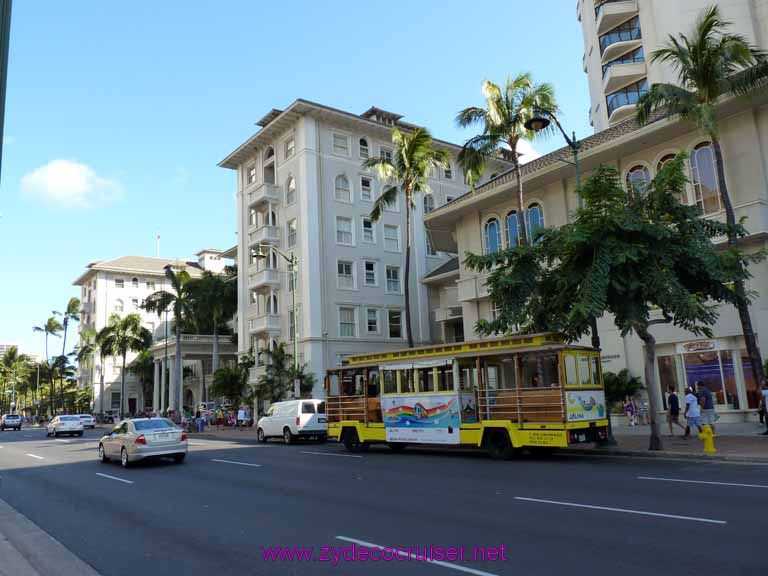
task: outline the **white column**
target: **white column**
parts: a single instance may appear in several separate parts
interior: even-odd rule
[[[160,364],[157,360],[154,363],[154,370],[153,393],[153,411],[156,412],[159,410],[160,404]]]
[[[167,411],[166,398],[166,394],[168,381],[167,376],[167,363],[164,358],[161,362],[161,371],[160,394],[160,408],[161,412]]]

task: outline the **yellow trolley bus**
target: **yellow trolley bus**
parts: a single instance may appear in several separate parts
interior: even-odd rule
[[[346,365],[328,371],[324,382],[327,399],[328,436],[343,442],[348,451],[365,451],[372,443],[385,443],[395,450],[414,444],[473,446],[484,448],[496,459],[510,458],[518,449],[552,449],[606,438],[608,425],[599,352],[591,348],[566,344],[558,334],[535,334],[350,356]]]

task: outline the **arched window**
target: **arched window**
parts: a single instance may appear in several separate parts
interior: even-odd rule
[[[516,247],[519,243],[520,234],[519,225],[520,225],[517,211],[513,210],[506,215],[506,227],[507,243],[508,247]]]
[[[644,165],[637,165],[629,170],[626,177],[627,191],[630,193],[644,194],[646,192],[651,180],[650,171]]]
[[[138,288],[139,286],[139,281],[137,277],[133,277],[131,282],[133,288]]]
[[[435,203],[434,198],[432,194],[425,194],[423,198],[423,206],[424,214],[428,214],[435,209]]]
[[[485,249],[486,255],[497,252],[502,248],[501,229],[499,221],[495,218],[491,218],[485,223],[484,232]]]
[[[526,215],[528,236],[530,241],[534,241],[539,231],[543,230],[545,224],[544,221],[544,214],[541,205],[537,203],[533,203],[528,207]]]
[[[661,171],[667,163],[675,159],[675,154],[666,154],[666,155],[662,157],[659,161],[657,165],[657,173]]]
[[[364,138],[359,138],[359,155],[361,159],[369,159],[369,148],[368,141]]]
[[[278,298],[277,294],[273,293],[272,292],[270,299],[270,306],[269,313],[274,315],[278,314]]]
[[[335,199],[342,202],[351,203],[351,191],[349,185],[349,181],[345,175],[338,175],[335,180]]]
[[[697,145],[692,151],[690,157],[692,180],[695,202],[703,214],[709,214],[717,212],[721,209],[719,190],[715,161],[714,151],[710,142],[704,142]]]
[[[286,183],[286,204],[289,205],[295,203],[296,199],[296,185],[295,180],[293,176],[289,176],[289,177]]]
[[[277,226],[277,214],[275,210],[274,209],[270,209],[268,213],[268,216],[269,220],[268,225],[273,226]]]

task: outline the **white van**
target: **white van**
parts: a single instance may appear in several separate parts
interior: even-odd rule
[[[271,405],[266,414],[257,422],[257,436],[259,441],[263,442],[272,437],[282,437],[286,444],[290,444],[296,439],[302,437],[313,437],[323,442],[327,439],[327,423],[325,411],[325,401],[318,399],[304,399],[279,402]]]

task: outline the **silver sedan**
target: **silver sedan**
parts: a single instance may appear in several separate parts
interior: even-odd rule
[[[111,433],[102,437],[99,443],[99,460],[104,463],[108,462],[112,459],[118,459],[123,467],[129,467],[131,463],[148,458],[171,457],[178,463],[184,462],[187,451],[187,435],[171,421],[164,418],[138,418],[125,420],[114,427]]]

